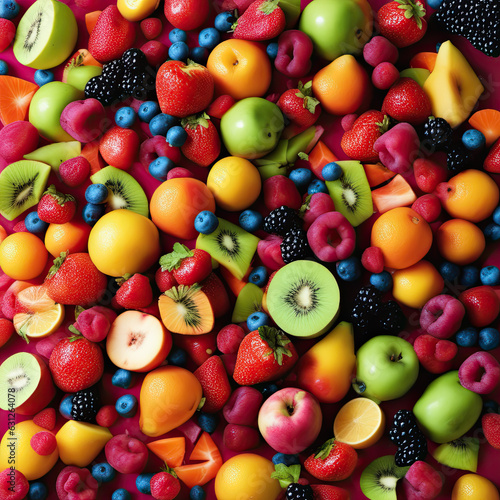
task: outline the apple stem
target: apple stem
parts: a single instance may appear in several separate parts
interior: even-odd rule
[[[394,362],[399,361],[402,359],[402,353],[398,353],[400,354],[396,357],[393,353],[392,356],[391,354],[390,361]]]

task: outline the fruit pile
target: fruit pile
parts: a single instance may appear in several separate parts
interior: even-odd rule
[[[500,458],[500,188],[500,104],[494,83],[498,72],[500,10],[495,0],[300,0],[139,0],[135,2],[103,0],[0,0],[0,468],[0,497],[11,500],[178,499],[202,500],[457,499],[500,499],[496,464]]]

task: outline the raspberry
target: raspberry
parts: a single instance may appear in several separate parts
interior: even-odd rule
[[[57,446],[57,442],[55,436],[52,432],[44,431],[40,431],[33,435],[30,441],[30,444],[33,450],[39,455],[43,456],[47,456],[53,453]]]
[[[140,28],[146,39],[152,40],[159,36],[162,30],[162,21],[158,18],[148,18],[142,20],[140,24]]]
[[[91,167],[89,162],[84,156],[78,156],[65,161],[59,166],[59,175],[63,183],[70,187],[76,187],[84,183],[90,175],[90,169]]]

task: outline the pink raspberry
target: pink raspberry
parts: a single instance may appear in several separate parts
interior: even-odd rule
[[[145,18],[140,23],[140,28],[146,39],[151,40],[157,38],[160,34],[162,30],[163,26],[161,20],[158,18]]]
[[[155,67],[159,66],[168,59],[168,47],[160,41],[154,40],[150,40],[141,46],[140,50],[144,53],[149,64]]]
[[[103,427],[109,427],[113,425],[116,421],[118,417],[118,413],[116,409],[115,405],[106,405],[101,407],[98,412],[96,416],[96,420],[97,424]]]
[[[59,168],[59,175],[63,183],[70,187],[76,187],[81,185],[89,178],[91,166],[88,160],[84,156],[80,156],[64,161]]]
[[[238,325],[234,324],[230,324],[225,326],[218,332],[217,337],[217,347],[222,353],[229,354],[236,354],[238,350],[240,344],[245,335],[245,331]]]
[[[0,53],[7,49],[13,40],[16,32],[16,28],[14,24],[11,20],[0,18]]]
[[[461,365],[459,369],[459,378],[461,385],[470,390],[479,394],[487,394],[492,392],[496,387],[500,380],[500,364],[492,354],[484,351],[478,351],[469,356]]]
[[[56,420],[56,410],[53,408],[46,408],[41,411],[33,417],[33,422],[37,425],[51,431],[55,428]]]
[[[56,489],[59,500],[95,500],[97,497],[97,491],[99,484],[88,469],[74,466],[67,466],[60,471],[56,481]]]
[[[428,334],[421,334],[416,339],[413,346],[421,364],[428,372],[438,374],[450,370],[452,367],[452,362],[458,352],[458,348],[456,344],[448,340],[440,340]]]
[[[374,67],[382,63],[387,62],[394,64],[398,59],[399,55],[397,47],[385,37],[381,36],[375,36],[363,47],[363,57],[367,63]]]
[[[5,468],[0,474],[0,497],[4,500],[23,500],[29,492],[29,482],[21,472],[15,469]]]
[[[432,193],[428,193],[417,198],[411,207],[414,210],[419,214],[429,223],[431,223],[437,220],[441,213],[441,203],[439,199],[436,195]]]
[[[375,67],[373,71],[371,76],[372,82],[376,88],[383,90],[389,89],[400,77],[398,69],[390,62],[382,62]]]
[[[370,272],[378,274],[384,270],[384,259],[382,251],[379,247],[371,246],[365,249],[361,257],[361,263],[364,268]]]
[[[442,475],[426,462],[422,461],[416,461],[411,466],[405,476],[403,481],[404,489],[407,500],[432,500],[438,496],[443,486],[443,479]]]
[[[52,432],[44,431],[40,431],[32,436],[30,443],[33,450],[38,454],[43,456],[47,456],[54,452],[57,446],[57,442],[55,437]]]
[[[465,307],[459,300],[450,295],[444,294],[440,294],[430,299],[424,306],[420,315],[420,326],[429,334],[437,338],[444,339],[449,338],[457,332],[465,315]]]

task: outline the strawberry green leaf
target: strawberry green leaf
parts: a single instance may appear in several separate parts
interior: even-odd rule
[[[295,483],[300,479],[301,465],[299,464],[295,464],[288,466],[282,463],[275,464],[275,471],[271,474],[271,478],[278,479],[282,488],[286,489],[290,483]]]
[[[82,337],[82,335],[80,331],[72,324],[68,326],[68,330],[72,333],[73,333],[75,337]],[[71,338],[73,338],[72,336]],[[75,338],[74,340],[76,340]]]
[[[65,194],[61,193],[56,190],[55,185],[51,184],[46,190],[43,194],[45,195],[47,194],[53,197],[57,202],[60,206],[64,206],[66,202],[73,202],[75,201],[75,197],[69,194]]]
[[[385,114],[382,122],[376,122],[376,124],[378,127],[380,133],[383,134],[388,131],[388,130],[390,127],[390,118],[386,115]]]
[[[162,472],[166,472],[169,474],[170,474],[176,478],[178,477],[176,473],[173,468],[171,468],[166,464],[160,468],[161,473]]]
[[[53,277],[58,271],[60,267],[61,267],[69,252],[61,252],[59,256],[57,258],[53,260],[53,264],[50,268],[45,279],[49,279]]]
[[[203,113],[186,117],[181,120],[181,126],[184,128],[188,128],[193,130],[200,126],[204,128],[208,128],[209,124],[210,117],[207,113],[203,112]]]
[[[268,356],[272,354],[280,366],[283,364],[283,355],[290,357],[292,356],[291,351],[285,347],[290,341],[283,332],[275,328],[265,325],[258,328],[260,338],[269,345],[271,351],[265,355]]]
[[[332,439],[327,440],[318,450],[314,456],[315,459],[319,459],[323,460],[327,458],[335,445],[335,438],[330,438]]]
[[[159,261],[162,271],[171,271],[179,268],[183,259],[185,258],[194,256],[194,253],[186,246],[178,242],[176,242],[173,247],[173,251],[170,253],[162,256]]]
[[[307,153],[303,152],[299,152],[297,156],[301,159],[307,161],[309,160],[309,155]]]
[[[79,315],[86,309],[79,305],[78,304],[75,308],[74,313],[75,321],[77,320]]]
[[[426,10],[423,5],[417,3],[413,0],[395,0],[399,4],[398,8],[404,10],[404,17],[407,19],[415,18],[414,19],[419,29],[422,29],[422,19],[426,14]]]
[[[262,13],[266,15],[270,15],[275,10],[279,7],[278,2],[279,4],[279,0],[265,0],[258,8],[258,10],[262,12]]]
[[[305,199],[299,210],[298,216],[303,217],[306,211],[310,209],[310,201],[312,197],[312,194],[308,194]]]

